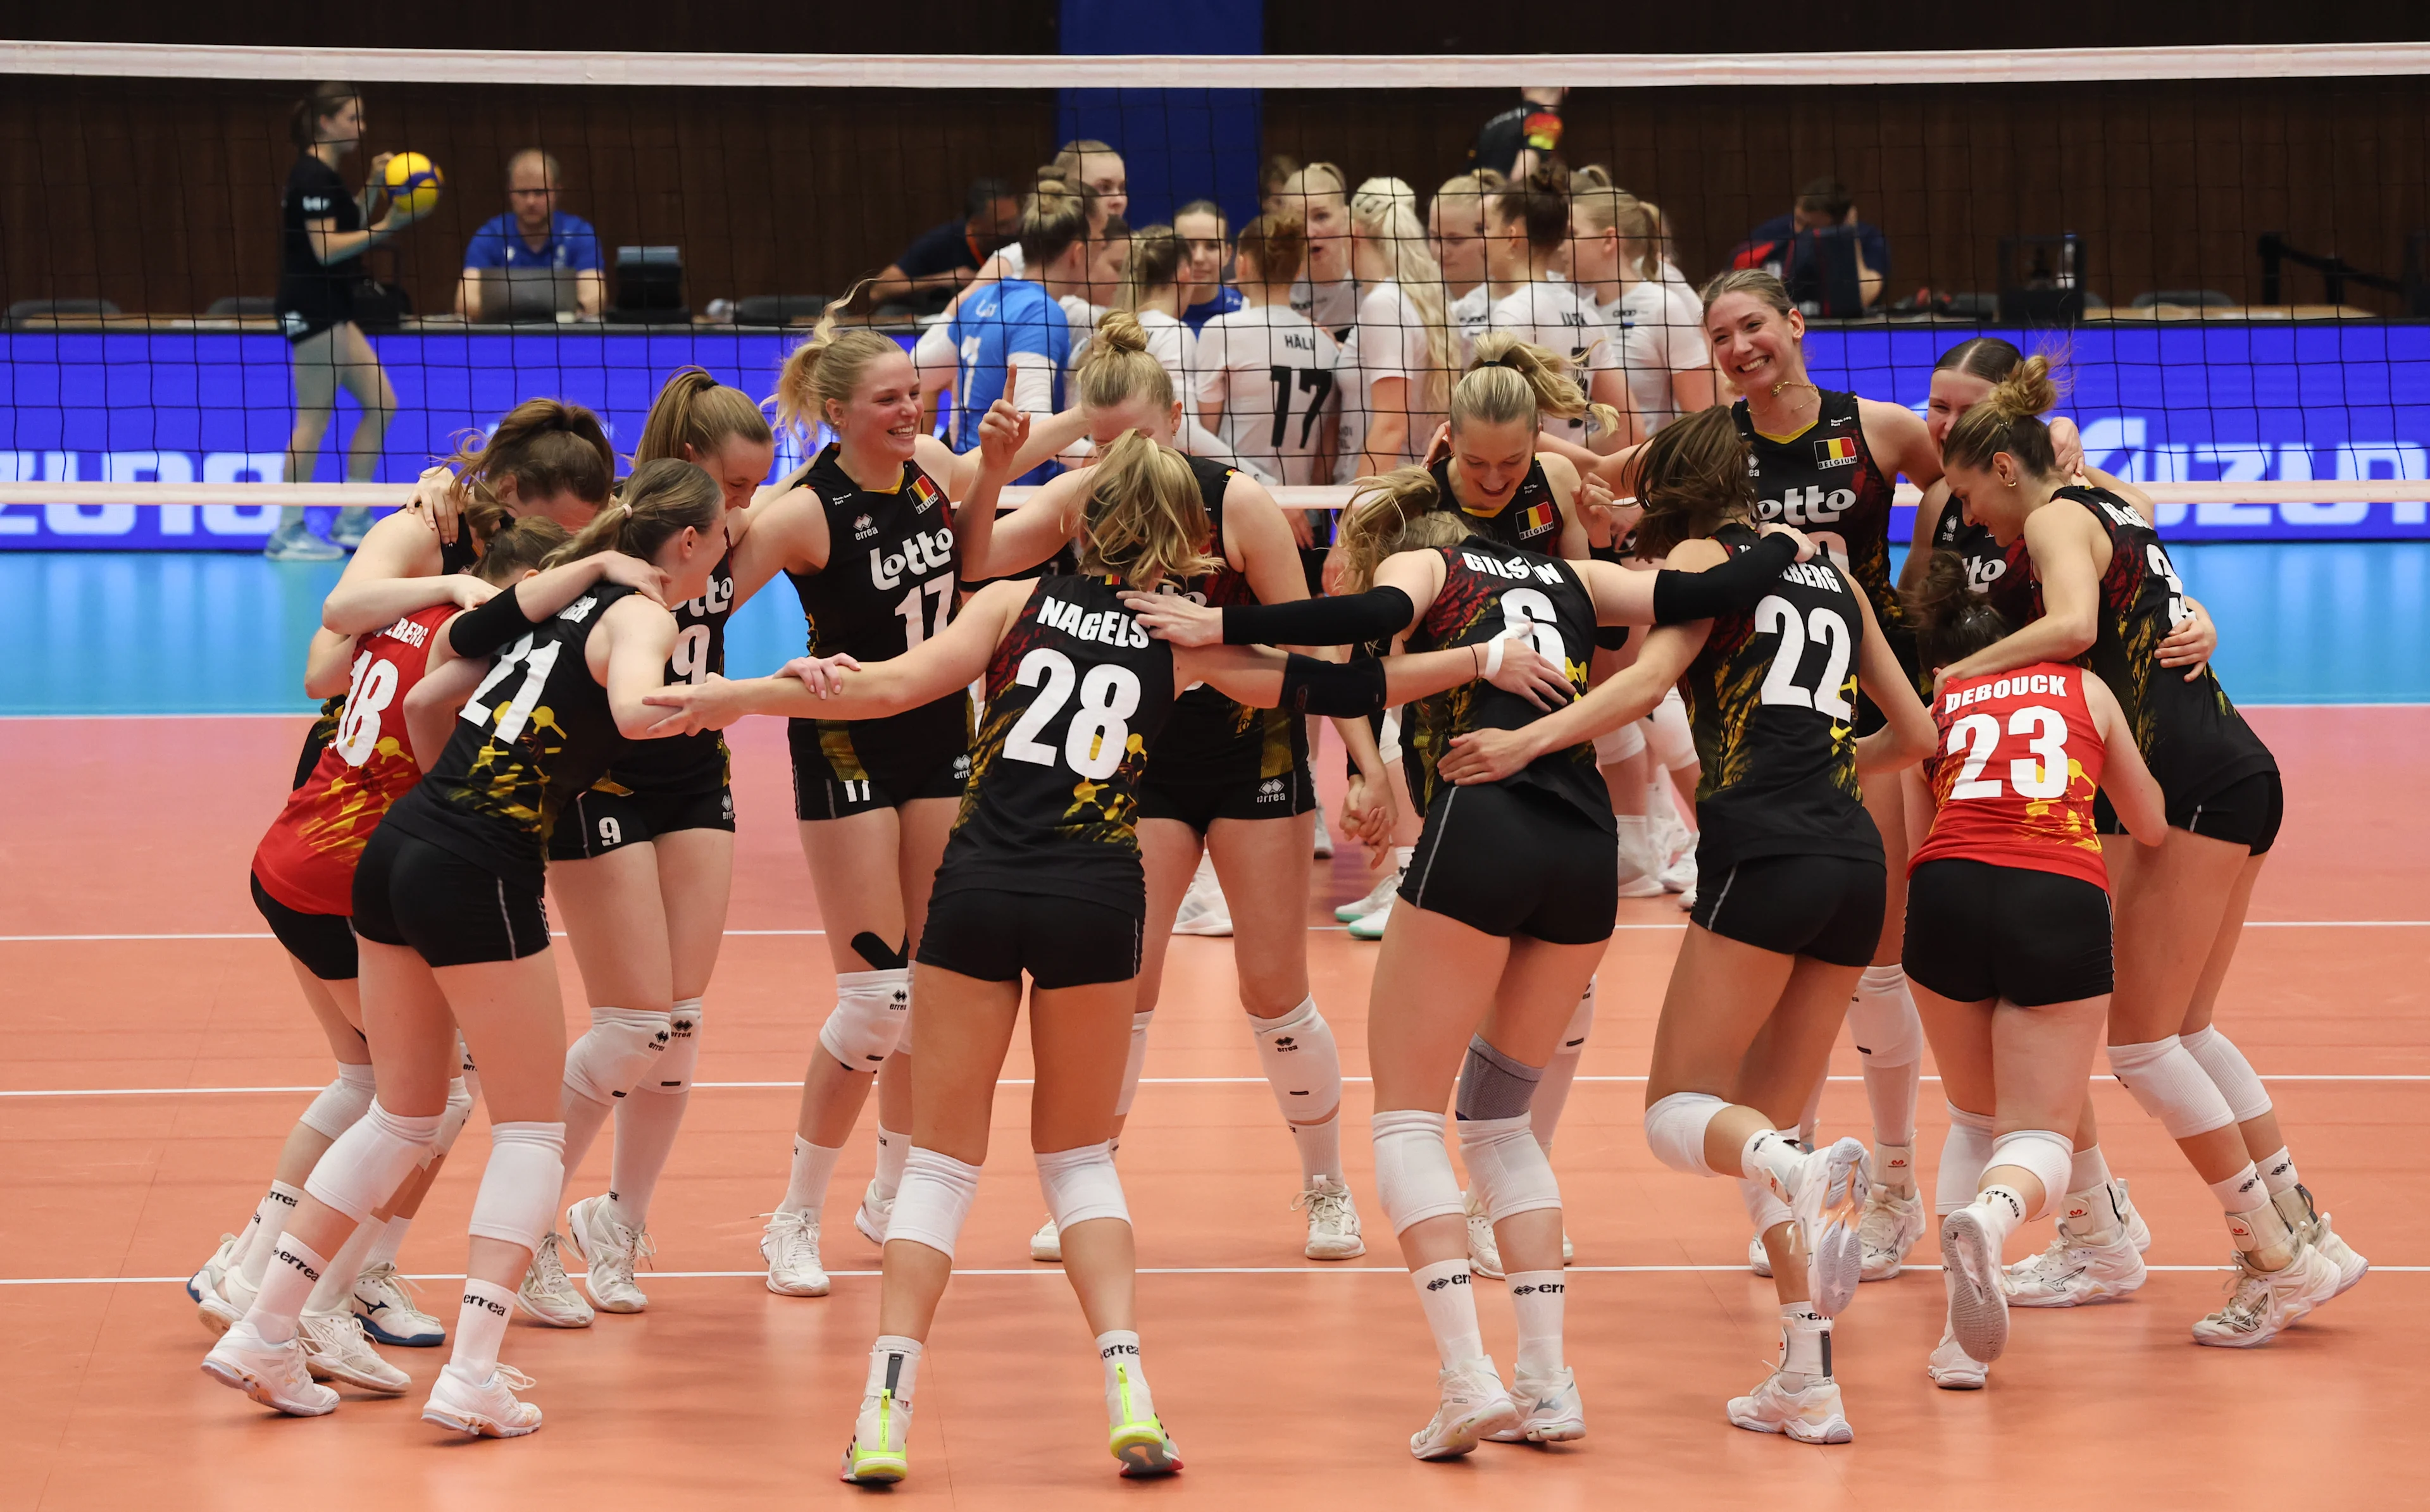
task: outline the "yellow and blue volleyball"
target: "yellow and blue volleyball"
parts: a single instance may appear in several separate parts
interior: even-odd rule
[[[417,215],[426,212],[436,205],[443,186],[443,177],[437,166],[424,155],[408,151],[395,155],[385,167],[384,181],[391,200],[409,213]]]

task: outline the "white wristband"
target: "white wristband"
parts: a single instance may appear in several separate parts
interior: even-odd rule
[[[1483,675],[1489,679],[1497,673],[1502,665],[1506,641],[1503,638],[1498,637],[1490,641],[1483,667]]]

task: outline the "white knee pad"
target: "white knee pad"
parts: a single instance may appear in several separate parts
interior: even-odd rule
[[[2181,1035],[2180,1041],[2219,1089],[2239,1123],[2271,1113],[2273,1105],[2265,1087],[2239,1048],[2214,1026]]]
[[[491,1154],[480,1182],[468,1228],[472,1236],[488,1238],[533,1250],[552,1228],[557,1201],[564,1181],[565,1123],[552,1122],[495,1122],[491,1128]]]
[[[1294,1128],[1318,1126],[1334,1120],[1340,1112],[1342,1084],[1338,1041],[1311,995],[1294,1008],[1276,1019],[1248,1018],[1262,1069],[1287,1123]]]
[[[393,1196],[401,1184],[419,1168],[436,1141],[442,1116],[408,1117],[391,1114],[374,1098],[360,1120],[341,1133],[315,1167],[304,1187],[307,1193],[358,1223]]]
[[[695,998],[675,1003],[670,1016],[670,1040],[644,1084],[648,1089],[670,1095],[688,1092],[696,1074],[702,1018],[702,1000]]]
[[[1706,1161],[1704,1151],[1706,1131],[1713,1119],[1728,1105],[1722,1098],[1708,1094],[1681,1092],[1666,1096],[1646,1109],[1642,1122],[1648,1144],[1657,1159],[1673,1170],[1702,1175],[1717,1174]]]
[[[1110,1142],[1099,1143],[1054,1153],[1038,1153],[1035,1158],[1040,1186],[1049,1212],[1061,1231],[1091,1220],[1117,1219],[1128,1223],[1130,1217],[1114,1162]]]
[[[1374,1113],[1371,1125],[1378,1188],[1382,1208],[1396,1236],[1427,1218],[1462,1215],[1466,1206],[1444,1143],[1444,1115],[1422,1110],[1390,1110]]]
[[[2036,1209],[2026,1215],[2028,1220],[2036,1220],[2056,1209],[2062,1202],[2072,1172],[2072,1141],[2069,1137],[2048,1130],[2017,1130],[1996,1138],[1988,1167],[2013,1166],[2031,1171],[2043,1185],[2043,1198]]]
[[[1134,1011],[1124,1068],[1116,1104],[1117,1117],[1126,1116],[1130,1110],[1143,1067],[1149,1033],[1156,1010]]]
[[[1901,965],[1868,967],[1860,977],[1846,1018],[1853,1042],[1865,1054],[1867,1067],[1895,1067],[1914,1064],[1921,1059],[1924,1046],[1923,1030]]]
[[[1976,1114],[1948,1104],[1949,1127],[1943,1145],[1936,1181],[1935,1214],[1944,1217],[1971,1204],[1978,1191],[1981,1174],[1992,1162],[1994,1119],[1990,1114]]]
[[[448,1098],[441,1118],[433,1149],[433,1156],[445,1156],[450,1153],[468,1122],[474,1101],[472,1091],[465,1079],[459,1076],[451,1080]]]
[[[591,1028],[568,1048],[564,1085],[593,1103],[607,1106],[626,1094],[648,1075],[671,1039],[671,1016],[667,1011],[593,1006]]]
[[[1737,1183],[1746,1213],[1757,1236],[1793,1219],[1792,1210],[1773,1193],[1767,1182],[1740,1176]]]
[[[340,1064],[337,1078],[322,1090],[300,1117],[299,1122],[334,1140],[366,1114],[377,1090],[373,1067]]]
[[[912,1240],[940,1252],[950,1259],[974,1198],[981,1168],[917,1146],[909,1150],[886,1229],[887,1241]]]
[[[2171,1138],[2182,1140],[2226,1126],[2237,1121],[2223,1095],[2176,1036],[2142,1044],[2106,1047],[2112,1072],[2146,1112],[2160,1122]]]
[[[1562,1205],[1555,1174],[1532,1131],[1530,1119],[1523,1115],[1492,1120],[1460,1120],[1456,1127],[1463,1159],[1479,1200],[1494,1222],[1523,1213]]]
[[[1649,744],[1656,759],[1668,770],[1677,771],[1699,765],[1699,759],[1683,700],[1675,686],[1668,690],[1650,717],[1654,728]]]
[[[1595,737],[1592,743],[1597,766],[1609,766],[1623,762],[1644,751],[1648,747],[1645,736],[1639,723],[1632,722]]]
[[[874,1072],[900,1045],[908,1016],[910,972],[904,968],[838,974],[838,1001],[819,1034],[820,1046],[848,1069]]]

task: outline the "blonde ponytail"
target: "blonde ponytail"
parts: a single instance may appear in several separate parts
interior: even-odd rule
[[[1355,482],[1351,500],[1341,514],[1337,540],[1343,566],[1341,590],[1346,593],[1363,592],[1372,586],[1374,573],[1383,560],[1399,552],[1456,544],[1473,533],[1470,520],[1458,510],[1443,510],[1440,491],[1428,469],[1411,466]]]
[[[1456,431],[1468,421],[1503,424],[1541,414],[1567,420],[1590,417],[1596,426],[1609,433],[1621,430],[1621,415],[1608,405],[1590,403],[1563,357],[1507,332],[1489,331],[1477,339],[1470,369],[1452,391],[1450,423]]]
[[[2056,453],[2047,426],[2039,417],[2058,403],[2062,385],[2048,356],[2036,354],[2018,365],[1993,386],[1989,394],[1960,415],[1942,444],[1943,467],[1987,468],[1995,455],[2006,453],[2032,477],[2048,477],[2058,472]]]
[[[1134,585],[1146,586],[1161,580],[1180,581],[1213,570],[1219,563],[1209,553],[1213,532],[1195,476],[1184,457],[1133,429],[1115,441],[1090,471],[1081,562],[1084,571],[1118,576]]]
[[[903,352],[891,338],[866,328],[839,331],[838,315],[860,296],[870,280],[864,280],[842,298],[827,305],[807,341],[789,354],[778,375],[775,397],[778,424],[807,437],[827,421],[826,403],[848,404],[875,360]]]

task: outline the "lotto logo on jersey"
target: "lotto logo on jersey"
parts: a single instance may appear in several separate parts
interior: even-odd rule
[[[726,612],[732,607],[736,595],[735,583],[730,575],[712,576],[706,592],[702,596],[684,602],[681,608],[691,617],[704,619]]]
[[[1830,468],[1854,465],[1857,460],[1857,442],[1855,437],[1836,437],[1817,440],[1813,444],[1818,467]]]
[[[1829,523],[1838,521],[1856,502],[1856,492],[1848,488],[1825,490],[1819,486],[1788,489],[1781,499],[1759,499],[1758,515],[1762,520],[1781,522],[1796,526]]]
[[[2006,562],[2003,559],[1986,559],[1970,557],[1965,563],[1970,591],[1978,596],[1988,593],[1992,585],[2006,573]]]
[[[1083,611],[1078,606],[1050,598],[1040,602],[1036,617],[1038,621],[1076,639],[1115,647],[1146,648],[1151,642],[1147,632],[1127,615],[1115,611]]]
[[[906,573],[924,577],[938,571],[950,570],[953,535],[949,527],[940,527],[934,532],[915,533],[907,538],[902,552],[887,553],[876,547],[870,550],[870,570],[874,586],[885,590],[900,586]]]

